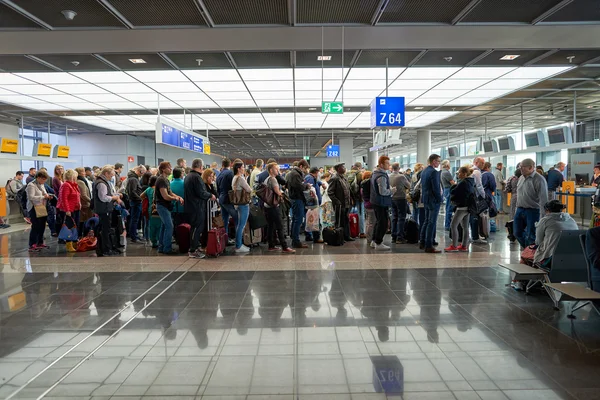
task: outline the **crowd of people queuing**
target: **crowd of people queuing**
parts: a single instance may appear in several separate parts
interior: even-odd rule
[[[513,176],[505,180],[503,174],[503,163],[498,163],[493,171],[490,163],[480,156],[452,173],[450,162],[433,153],[428,157],[426,165],[419,163],[404,171],[386,156],[379,157],[376,168],[370,172],[358,161],[348,172],[343,162],[327,170],[310,166],[306,160],[296,161],[288,171],[281,171],[275,159],[257,161],[249,168],[240,160],[223,159],[220,167],[215,163],[207,167],[199,157],[188,167],[185,159],[178,159],[175,168],[167,160],[154,167],[139,165],[125,172],[123,164],[66,169],[60,165],[55,166],[52,177],[46,169],[30,169],[27,177],[20,171],[7,184],[14,199],[19,199],[25,219],[30,223],[29,251],[36,252],[49,248],[43,241],[46,225],[68,252],[75,252],[77,240],[94,226],[99,242],[98,255],[107,256],[120,254],[127,241],[132,245],[142,244],[157,250],[159,254],[178,254],[173,245],[177,228],[183,224],[190,225],[188,255],[193,258],[204,258],[208,232],[219,214],[225,229],[231,226],[228,244],[240,255],[251,251],[247,238],[257,234],[270,252],[295,253],[295,249],[308,248],[307,242],[324,244],[324,229],[339,229],[344,237],[342,243],[366,238],[374,250],[390,250],[385,240],[386,234],[391,233],[391,245],[417,244],[427,253],[439,253],[437,222],[441,207],[445,203],[444,229],[450,232],[450,245],[443,250],[447,252],[467,252],[471,243],[487,243],[493,218],[504,211],[505,195],[511,194],[509,214],[511,235],[523,248],[536,244],[541,248],[536,262],[546,262],[556,243],[556,230],[576,228],[576,224],[554,197],[563,180],[564,163],[559,163],[544,177],[532,159],[524,159],[517,167]],[[250,232],[248,220],[256,215],[258,209],[265,221],[259,232]],[[78,232],[78,237],[63,238],[59,235],[65,226]],[[416,239],[408,238],[409,226],[417,226]],[[264,193],[270,193],[271,199],[264,199]],[[543,243],[545,237],[553,243]]]

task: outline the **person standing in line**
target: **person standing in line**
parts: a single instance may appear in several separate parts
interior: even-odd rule
[[[475,200],[472,196],[474,190],[474,179],[471,177],[472,171],[468,166],[462,166],[458,172],[458,183],[453,185],[450,191],[450,200],[453,207],[456,207],[452,220],[451,225],[452,244],[444,250],[447,252],[453,252],[460,251],[464,252],[468,251],[468,247],[469,237],[468,233],[469,225],[469,199]],[[461,244],[457,246],[460,238],[458,228],[460,225],[462,228],[462,237]]]
[[[219,196],[219,202],[221,206],[222,217],[226,231],[227,231],[229,224],[229,218],[232,218],[236,227],[238,223],[238,214],[233,205],[229,201],[228,193],[232,188],[232,183],[234,175],[230,168],[231,166],[231,160],[225,157],[222,161],[222,169],[220,173],[213,169],[213,170],[217,176],[217,189]],[[235,238],[229,238],[228,244],[231,245],[235,244]]]
[[[310,185],[315,189],[317,197],[317,205],[316,209],[320,211],[319,209],[322,203],[321,186],[326,187],[322,182],[318,180],[318,175],[319,169],[316,167],[312,167],[309,172],[305,177],[304,182]],[[311,232],[306,232],[306,239],[307,241],[311,240],[315,243],[321,243],[325,242],[321,239],[320,230]]]
[[[163,254],[178,254],[172,248],[173,224],[171,214],[173,201],[178,201],[183,206],[184,202],[183,198],[172,193],[168,177],[172,172],[171,164],[168,162],[162,162],[159,166],[159,176],[156,183],[154,196],[156,204],[156,208],[162,223],[159,235],[159,240],[158,253]]]
[[[184,186],[184,192],[185,203],[184,207],[187,219],[192,227],[190,245],[188,256],[191,258],[203,259],[206,255],[200,251],[200,242],[201,236],[206,230],[207,226],[208,200],[216,201],[216,197],[213,194],[206,190],[206,186],[202,178],[204,170],[204,164],[202,159],[197,158],[192,161],[192,168],[189,174],[185,177]]]
[[[99,251],[97,254],[100,256],[108,256],[120,254],[120,251],[114,247],[110,237],[112,214],[116,203],[121,203],[121,195],[117,195],[111,182],[114,177],[114,167],[111,165],[106,165],[97,173],[93,193],[95,212],[98,214],[100,222],[100,234],[101,238]]]
[[[346,170],[345,163],[339,163],[333,167],[336,172],[330,180],[330,183],[327,191],[334,207],[336,222],[336,226],[343,228],[344,237],[344,241],[349,242],[355,241],[350,236],[349,222],[348,217],[349,211],[351,207],[351,197],[349,184],[345,177]]]
[[[221,172],[218,168],[218,164],[217,162],[213,162],[212,164],[211,162],[211,168],[216,177],[215,183],[218,178]]]
[[[236,240],[235,253],[248,253],[251,249],[243,244],[243,237],[244,231],[249,215],[249,204],[240,204],[235,206],[237,212],[236,235]],[[242,191],[249,193],[253,192],[250,186],[247,182],[244,175],[245,173],[244,163],[238,159],[234,161],[233,170],[234,177],[232,181],[232,190],[237,191],[240,195]]]
[[[60,190],[64,180],[64,167],[61,165],[56,165],[54,169],[54,175],[52,179],[52,185],[51,185],[57,199],[61,198],[60,197]],[[57,234],[60,230],[64,222],[64,213],[57,209],[55,221],[55,231]],[[58,241],[61,244],[65,243],[61,240]]]
[[[506,183],[503,173],[503,163],[497,163],[496,167],[493,173],[495,179],[496,189],[494,193],[494,199],[498,213],[504,214],[503,207],[503,191],[505,187]]]
[[[351,171],[347,173],[347,179],[350,186],[350,190],[352,198],[353,207],[351,212],[354,212],[358,214],[359,222],[359,238],[365,238],[366,236],[364,233],[365,214],[364,209],[364,203],[360,191],[363,173],[362,168],[362,162],[356,162],[352,167]]]
[[[275,205],[270,205],[267,203],[264,204],[266,218],[268,223],[268,230],[269,234],[268,241],[268,251],[273,252],[280,249],[275,245],[275,236],[277,235],[281,248],[282,253],[291,254],[297,253],[296,251],[288,246],[284,236],[283,225],[279,208],[279,203]],[[277,177],[279,174],[279,166],[275,163],[269,163],[267,167],[268,177],[262,182],[273,191],[274,195],[280,198],[283,194],[280,189]]]
[[[475,194],[476,198],[481,199],[485,199],[486,195],[482,182],[482,170],[485,165],[485,159],[482,157],[476,157],[473,162],[473,171],[472,176],[474,180],[475,186]],[[485,238],[480,238],[479,233],[479,229],[478,225],[479,221],[479,217],[478,214],[470,213],[470,222],[471,232],[473,243],[482,244],[488,243],[483,239]]]
[[[420,187],[420,179],[421,173],[425,166],[421,163],[416,163],[414,166],[414,171],[411,178],[411,193],[415,188]],[[412,213],[416,222],[418,223],[421,228],[424,222],[424,210],[422,213],[420,210],[419,204],[421,200],[416,201],[413,199],[412,203],[413,207],[412,209]]]
[[[91,167],[85,167],[84,169],[85,177],[90,183],[90,187],[91,187],[91,183],[95,180],[93,171]]]
[[[369,244],[373,242],[373,235],[375,223],[375,213],[372,205],[370,201],[371,193],[371,183],[372,171],[366,170],[363,174],[363,179],[361,183],[361,195],[363,198],[365,209],[365,233],[367,240]]]
[[[173,171],[172,176],[173,178],[170,183],[171,187],[171,191],[176,195],[184,199],[185,203],[185,199],[184,176],[185,178],[184,170],[180,167],[176,167]],[[174,227],[176,227],[183,223],[187,223],[187,213],[184,212],[184,208],[178,201],[174,201],[172,215],[174,223]]]
[[[445,219],[444,226],[446,231],[450,231],[450,226],[452,219],[453,208],[451,204],[450,197],[450,191],[451,187],[455,184],[453,177],[450,171],[450,160],[444,160],[441,164],[442,171],[441,174],[441,181],[443,189],[443,196],[446,203],[445,206]]]
[[[31,220],[31,230],[29,236],[29,252],[36,252],[50,247],[44,244],[44,234],[47,216],[37,216],[35,208],[37,206],[46,206],[46,202],[54,196],[48,194],[45,189],[45,184],[48,178],[49,178],[47,173],[43,171],[38,171],[35,176],[35,179],[28,184],[26,189],[27,193],[27,205],[26,207]]]
[[[531,159],[526,159],[521,162],[521,169],[522,175],[519,179],[517,189],[517,207],[513,225],[514,235],[523,248],[535,243],[536,237],[536,224],[540,219],[541,210],[548,201],[548,193],[546,179],[535,170],[535,162]]]
[[[390,176],[390,186],[396,189],[392,197],[392,243],[403,244],[407,243],[404,237],[404,228],[408,206],[406,199],[406,190],[410,188],[410,183],[405,175],[401,173],[399,163],[394,163],[392,166],[392,173]]]
[[[373,236],[373,240],[369,246],[377,250],[390,250],[389,246],[382,243],[388,227],[389,213],[389,209],[392,205],[392,197],[397,188],[390,186],[389,176],[387,172],[390,167],[389,157],[385,156],[379,156],[378,165],[373,174],[371,180],[371,187],[370,200],[375,213],[375,224]]]
[[[142,175],[140,166],[137,166],[128,172],[126,186],[125,190],[129,198],[130,210],[130,214],[128,230],[128,235],[132,243],[143,243],[138,237],[138,228],[142,210],[142,200],[140,196],[142,192],[140,181]]]
[[[85,177],[85,171],[83,167],[74,168],[77,173],[77,183],[80,193],[80,202],[81,206],[79,222],[78,228],[79,234],[81,237],[83,233],[83,228],[86,221],[94,216],[93,211],[91,208],[91,200],[92,192],[91,192],[88,180]]]
[[[327,192],[328,187],[331,176],[329,172],[325,172],[321,177],[321,183],[323,188],[320,212],[321,234],[323,229],[335,227],[335,218],[334,211],[331,200]]]
[[[112,182],[114,186],[116,191],[120,190],[122,186],[121,174],[123,170],[124,165],[121,163],[117,163],[114,165],[115,171],[115,175],[113,178]]]
[[[482,170],[482,183],[488,204],[494,200],[494,194],[496,191],[496,181],[494,176],[490,170],[491,168],[491,163],[485,161],[484,167]]]
[[[300,160],[297,166],[295,166],[290,170],[286,176],[286,184],[292,204],[292,218],[291,229],[292,247],[297,248],[307,248],[308,246],[300,241],[300,232],[305,213],[305,202],[304,191],[309,189],[309,185],[304,182],[304,176],[309,166],[307,160]]]
[[[29,169],[29,173],[26,179],[25,185],[29,184],[32,180],[34,180],[36,176],[36,168],[33,168],[33,167]]]
[[[517,188],[519,179],[522,174],[520,168],[516,168],[514,174],[507,182],[505,189],[505,193],[511,193],[510,208],[509,221],[513,220],[516,212],[517,196]]]
[[[148,211],[147,234],[147,238],[150,242],[150,246],[153,248],[158,248],[158,243],[161,224],[160,216],[158,214],[156,210],[156,206],[152,207],[154,203],[155,187],[158,176],[153,175],[149,178],[147,187],[144,191],[140,196],[143,201],[146,197],[148,200]]]
[[[256,159],[256,164],[250,175],[250,181],[249,183],[252,188],[254,188],[254,187],[257,182],[257,176],[261,173],[263,169],[264,161],[261,159]],[[254,190],[253,189],[253,194],[254,194]]]
[[[60,189],[60,193],[58,199],[57,208],[62,213],[64,222],[69,227],[67,218],[71,219],[75,227],[78,227],[81,207],[81,196],[77,182],[77,172],[71,169],[70,169],[65,172],[64,176],[65,180]],[[73,241],[68,241],[66,244],[66,248],[68,252],[75,252],[76,250],[73,245]]]
[[[51,233],[51,236],[54,237],[58,236],[58,232],[56,230],[57,226],[56,221],[57,216],[56,203],[58,199],[52,187],[50,186],[51,180],[46,180],[44,185],[47,193],[53,197],[46,202],[47,214],[48,212],[47,220],[47,224]],[[49,176],[46,167],[42,167],[38,170],[45,172]]]
[[[550,169],[547,175],[548,193],[548,197],[550,201],[556,199],[556,193],[557,189],[561,188],[564,181],[563,173],[565,169],[566,165],[563,161],[556,164],[554,169]]]
[[[422,197],[425,210],[425,219],[424,232],[421,232],[421,237],[424,244],[424,249],[426,253],[440,253],[440,250],[435,249],[434,245],[437,220],[442,200],[442,195],[440,179],[440,175],[437,170],[440,164],[440,156],[436,154],[431,154],[428,159],[428,167],[422,172],[421,177]]]

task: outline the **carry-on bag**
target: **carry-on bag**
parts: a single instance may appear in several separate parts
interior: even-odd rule
[[[178,245],[180,253],[187,253],[190,247],[191,229],[190,225],[186,223],[182,223],[176,227],[175,236],[176,234],[176,241]]]
[[[359,218],[358,214],[354,213],[350,213],[348,218],[349,218],[350,237],[355,238],[359,236]]]
[[[343,230],[339,225],[340,218],[337,217],[337,211],[336,214],[336,223],[334,227],[330,227],[323,229],[323,239],[326,244],[333,246],[339,246],[343,245],[344,241],[344,234]],[[340,213],[341,218],[341,207],[339,207]]]
[[[209,202],[208,213],[207,221],[208,221],[207,241],[207,245],[204,253],[208,256],[217,257],[224,252],[228,241],[228,237],[225,228],[213,228],[211,210],[215,209],[217,208],[216,204],[210,204],[214,202]]]

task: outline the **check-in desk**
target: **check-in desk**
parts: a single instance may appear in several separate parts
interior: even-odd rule
[[[587,197],[575,197],[575,214],[580,218],[585,221],[590,221],[592,217],[592,205],[591,196],[595,194],[596,188],[589,186],[591,187],[578,187],[574,190],[576,194],[583,194]]]

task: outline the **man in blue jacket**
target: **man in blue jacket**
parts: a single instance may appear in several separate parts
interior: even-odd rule
[[[229,218],[232,217],[235,225],[237,226],[238,214],[234,206],[229,201],[228,193],[232,189],[233,173],[230,168],[231,164],[231,160],[225,157],[222,162],[222,170],[217,178],[217,187],[223,222],[226,230],[228,230]],[[234,238],[229,238],[229,243],[234,242]]]
[[[436,154],[431,154],[428,159],[428,166],[421,174],[421,195],[425,210],[425,221],[423,229],[421,233],[421,241],[424,242],[424,248],[426,253],[440,253],[441,251],[436,249],[434,245],[437,220],[442,200],[440,173],[436,170],[439,166],[441,161],[440,156]]]

